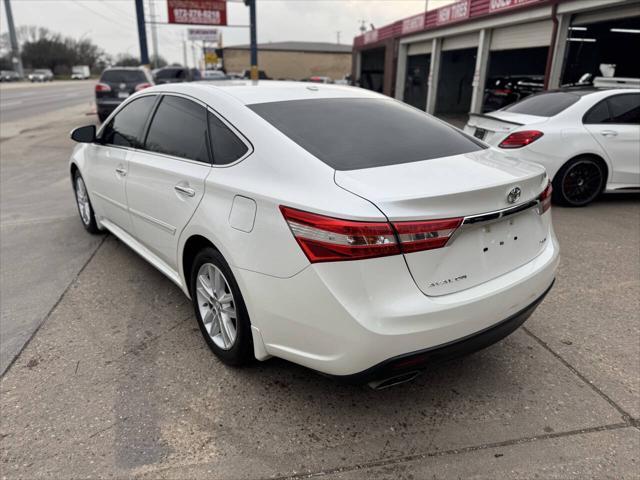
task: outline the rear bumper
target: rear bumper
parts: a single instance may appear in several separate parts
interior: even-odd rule
[[[97,109],[103,112],[110,112],[116,109],[125,99],[96,99],[96,105]]]
[[[384,361],[366,370],[355,374],[332,377],[346,383],[363,383],[375,380],[393,377],[410,372],[419,371],[433,365],[471,354],[494,344],[508,336],[520,327],[531,315],[546,296],[553,286],[554,280],[544,293],[528,306],[505,320],[483,330],[470,335],[462,339],[422,350],[397,356]]]
[[[313,264],[291,278],[279,278],[234,268],[234,273],[241,289],[255,330],[254,343],[258,359],[263,359],[268,355],[277,356],[332,376],[349,377],[387,364],[389,360],[413,355],[458,342],[496,327],[506,319],[523,318],[523,312],[532,311],[554,281],[559,255],[557,240],[550,230],[550,240],[542,253],[528,263],[506,274],[466,290],[436,297],[430,297],[421,292],[410,275],[403,257],[393,256],[360,261]]]

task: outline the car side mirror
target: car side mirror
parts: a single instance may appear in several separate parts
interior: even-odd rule
[[[75,129],[71,132],[70,138],[75,141],[81,143],[93,143],[96,139],[96,129],[95,125],[89,125],[87,126],[79,127]]]

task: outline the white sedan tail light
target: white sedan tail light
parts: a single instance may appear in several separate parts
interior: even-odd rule
[[[444,247],[453,233],[462,223],[463,218],[409,222],[364,222],[334,218],[281,206],[281,211],[299,245],[311,263],[352,260],[379,257],[439,248]]]

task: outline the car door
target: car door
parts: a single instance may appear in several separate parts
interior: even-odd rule
[[[607,153],[612,166],[609,182],[617,184],[630,185],[640,185],[640,93],[623,93],[610,96],[597,104],[585,115],[584,121],[585,127]]]
[[[122,108],[108,124],[104,126],[99,135],[98,141],[88,146],[86,167],[83,173],[85,177],[96,212],[100,219],[106,219],[130,234],[132,225],[127,203],[125,186],[128,170],[128,154],[142,145],[144,128],[156,100],[155,94],[135,99]]]
[[[177,270],[176,252],[179,236],[193,214],[203,196],[205,180],[211,169],[211,159],[207,128],[207,111],[204,105],[183,96],[166,94],[160,100],[150,122],[143,150],[131,152],[126,190],[135,236],[141,243],[172,269]]]

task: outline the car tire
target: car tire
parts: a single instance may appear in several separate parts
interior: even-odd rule
[[[597,198],[601,194],[605,187],[606,181],[606,168],[601,160],[591,156],[581,156],[570,160],[558,171],[553,180],[553,200],[555,204],[571,207],[582,207],[587,205]]]
[[[231,366],[240,366],[251,362],[254,358],[251,324],[241,292],[228,264],[220,252],[211,247],[206,247],[197,254],[193,262],[190,274],[190,290],[196,318],[202,334],[208,346],[219,359],[224,363]]]
[[[96,234],[100,233],[96,220],[93,208],[91,204],[86,185],[80,173],[76,170],[74,174],[74,179],[73,184],[76,203],[82,224],[87,231],[92,234]]]

